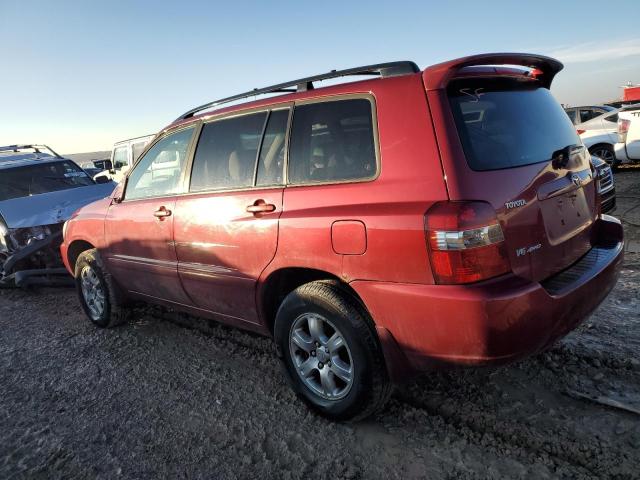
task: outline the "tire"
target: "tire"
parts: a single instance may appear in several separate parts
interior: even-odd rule
[[[287,377],[295,393],[311,407],[324,416],[334,420],[347,421],[361,420],[381,409],[391,395],[393,387],[389,379],[382,351],[373,324],[365,310],[358,300],[336,281],[315,281],[297,288],[284,299],[276,315],[274,334],[278,353],[282,360]]]
[[[122,324],[128,320],[131,310],[127,305],[122,291],[105,268],[97,249],[91,249],[83,252],[79,255],[75,265],[75,282],[80,302],[85,313],[91,322],[96,326],[102,328],[112,328]]]
[[[616,163],[615,151],[612,145],[606,144],[599,144],[594,146],[589,149],[589,153],[600,158],[608,163],[609,165],[614,166]]]

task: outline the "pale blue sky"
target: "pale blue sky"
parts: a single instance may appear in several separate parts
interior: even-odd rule
[[[258,87],[333,69],[401,59],[412,59],[421,67],[464,55],[495,51],[526,51],[554,55],[566,64],[552,89],[559,101],[572,105],[616,99],[621,93],[620,86],[628,81],[640,83],[640,35],[637,24],[640,13],[639,0],[621,0],[608,4],[601,0],[519,2],[515,1],[320,1],[316,2],[244,1],[142,1],[0,0],[0,145],[25,142],[47,143],[59,152],[70,153],[110,149],[114,141],[158,131],[179,114],[206,101]]]

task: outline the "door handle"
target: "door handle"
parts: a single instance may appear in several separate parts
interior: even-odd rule
[[[157,210],[155,211],[153,215],[161,220],[162,220],[166,217],[170,216],[172,214],[171,210],[167,209],[163,206],[162,206]]]
[[[253,204],[246,207],[246,211],[254,214],[261,213],[265,213],[272,212],[276,210],[276,205],[272,204],[265,203],[264,200],[256,200]]]

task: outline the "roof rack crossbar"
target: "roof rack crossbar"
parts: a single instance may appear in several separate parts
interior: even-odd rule
[[[342,70],[333,70],[327,73],[295,80],[258,89],[257,88],[250,91],[213,101],[197,107],[188,111],[175,120],[178,121],[186,119],[201,111],[209,109],[220,105],[255,96],[264,95],[274,93],[291,93],[312,90],[314,87],[313,83],[317,81],[356,75],[367,75],[385,77],[390,77],[410,74],[420,72],[419,67],[413,62],[407,61],[392,62],[358,67]]]

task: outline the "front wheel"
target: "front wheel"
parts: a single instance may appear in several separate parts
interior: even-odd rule
[[[296,393],[308,404],[323,415],[336,420],[359,420],[382,408],[393,390],[387,374],[384,358],[374,329],[363,308],[353,296],[336,282],[316,281],[299,287],[287,296],[278,310],[275,327],[275,339],[289,380]]]
[[[127,320],[130,310],[125,302],[123,294],[104,267],[98,249],[91,249],[80,254],[75,264],[75,281],[79,299],[85,313],[94,325],[103,328],[110,328],[122,324]]]

